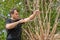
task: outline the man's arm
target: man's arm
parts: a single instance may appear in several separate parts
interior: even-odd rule
[[[40,12],[41,11],[37,10],[35,11],[34,11],[32,15],[31,15],[27,18],[20,20],[22,24],[23,23],[28,22],[33,19],[34,19],[36,15],[40,13]]]
[[[15,28],[16,25],[20,23],[20,21],[16,21],[18,22],[10,23],[6,24],[6,29],[11,29]]]

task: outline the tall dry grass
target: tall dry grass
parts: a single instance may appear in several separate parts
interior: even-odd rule
[[[28,24],[28,28],[26,29],[23,28],[23,30],[26,34],[27,38],[26,36],[26,40],[55,40],[56,37],[55,36],[56,30],[58,26],[58,22],[59,24],[58,19],[58,18],[60,14],[60,6],[57,7],[53,10],[56,10],[56,14],[53,25],[51,25],[51,23],[52,19],[51,21],[52,11],[53,11],[52,8],[54,5],[54,1],[56,0],[50,0],[48,1],[49,3],[46,2],[46,0],[33,0],[34,4],[33,5],[33,10],[39,10],[39,8],[43,9],[40,11],[40,15],[36,16],[36,18],[34,20],[34,27],[30,24]],[[51,29],[52,26],[52,31]],[[58,1],[59,0],[57,0],[57,1]],[[41,6],[40,7],[40,5],[41,5]]]

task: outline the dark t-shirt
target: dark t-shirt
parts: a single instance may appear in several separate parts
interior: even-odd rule
[[[22,23],[19,23],[19,24],[14,27],[16,28],[10,29],[6,29],[7,31],[7,40],[11,39],[12,40],[21,40],[22,28],[21,29]],[[6,24],[11,23],[17,22],[18,21],[22,19],[17,20],[7,19],[6,22]]]

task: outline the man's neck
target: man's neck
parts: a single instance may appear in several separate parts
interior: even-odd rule
[[[11,18],[12,20],[16,20],[17,19]]]
[[[11,17],[12,20],[17,20],[19,19],[15,19]]]

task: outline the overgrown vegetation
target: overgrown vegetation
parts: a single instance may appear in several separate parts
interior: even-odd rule
[[[40,10],[40,15],[37,16],[37,15],[35,19],[33,19],[33,21],[26,23],[23,26],[22,29],[23,29],[23,32],[22,32],[22,40],[48,40],[49,39],[49,40],[55,40],[56,37],[55,37],[55,34],[59,32],[60,33],[60,5],[59,5],[60,2],[59,0],[0,0],[0,16],[2,15],[2,16],[6,16],[7,18],[9,18],[9,12],[12,8],[17,8],[19,10],[20,16],[21,18],[25,18],[32,14],[33,11],[35,10]],[[6,39],[6,31],[5,31],[5,19],[4,19],[5,17],[0,17],[0,40],[5,40]],[[2,14],[3,14],[3,15]]]

